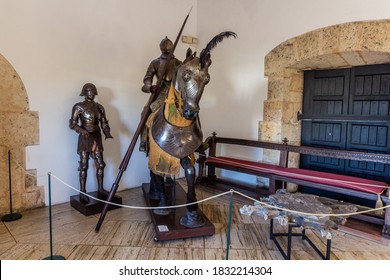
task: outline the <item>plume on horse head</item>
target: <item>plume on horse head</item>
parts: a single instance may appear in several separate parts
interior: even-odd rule
[[[217,45],[219,43],[223,41],[223,39],[228,38],[232,36],[235,38],[237,38],[237,34],[231,31],[224,31],[226,32],[221,32],[221,33],[217,35],[213,38],[211,40],[201,52],[200,55],[200,63],[202,68],[205,67],[206,63],[210,60],[210,56],[211,50],[215,48]]]
[[[202,50],[200,56],[196,58],[196,52],[194,53],[189,49],[187,52],[187,57],[176,70],[173,80],[173,84],[175,89],[180,95],[182,99],[182,116],[188,120],[194,120],[197,116],[200,109],[199,102],[202,96],[205,87],[210,80],[210,76],[208,72],[208,69],[211,64],[210,54],[211,50],[215,48],[217,44],[223,41],[223,39],[231,37],[238,37],[235,33],[230,31],[226,31],[217,35],[207,44],[206,48]]]

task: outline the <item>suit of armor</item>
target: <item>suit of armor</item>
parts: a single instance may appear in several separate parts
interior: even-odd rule
[[[103,182],[105,163],[103,159],[103,149],[101,133],[101,128],[106,138],[113,138],[110,133],[110,128],[105,113],[104,107],[100,104],[94,101],[94,98],[97,93],[96,87],[92,84],[89,83],[84,85],[80,96],[84,96],[85,100],[74,105],[72,109],[72,114],[69,123],[70,128],[79,134],[77,153],[80,155],[79,168],[80,192],[86,193],[86,183],[89,157],[91,156],[95,162],[96,168],[96,173],[98,185],[98,197],[106,197],[108,193],[103,187]],[[85,202],[89,202],[88,197],[81,193],[79,198]]]
[[[172,56],[168,67],[164,73],[166,63],[173,46],[172,41],[166,37],[160,42],[161,56],[151,61],[148,67],[143,80],[143,85],[141,90],[146,93],[158,94],[157,98],[150,106],[151,111],[155,112],[163,105],[166,98],[167,98],[171,83],[177,67],[181,64],[181,61]],[[150,172],[151,180],[150,189],[151,187],[150,198],[156,200],[161,198],[160,194],[164,193],[164,177],[155,176],[151,170]],[[145,126],[141,133],[139,150],[144,152],[148,155],[149,151],[148,130]],[[158,81],[161,77],[163,79],[158,92],[153,84],[153,80],[155,77]],[[171,180],[167,178],[167,180]]]
[[[144,77],[144,85],[141,90],[148,93],[152,92],[152,87],[153,79],[155,76],[158,80],[162,74],[163,76],[162,70],[167,60],[168,54],[162,53],[160,57],[152,61],[149,66]],[[172,77],[177,67],[181,63],[177,58],[172,58],[169,65],[168,71],[162,82],[158,98],[151,104],[151,108],[152,112],[157,111],[162,105],[166,97],[169,90],[170,84],[172,80]]]
[[[150,92],[154,93],[152,87],[154,76],[158,79],[164,74],[163,69],[173,45],[172,41],[166,37],[160,42],[160,48],[161,52],[161,56],[153,60],[149,65],[143,80],[144,86],[143,84],[142,90],[143,92],[150,93]],[[160,108],[164,101],[167,96],[172,79],[176,69],[182,62],[174,57],[171,58],[166,74],[163,78],[163,82],[160,89],[159,95],[157,99],[151,106],[152,112],[155,112],[159,108]]]
[[[173,45],[172,41],[166,37],[160,42],[160,47],[161,53],[160,57],[156,58],[150,62],[143,80],[144,85],[143,85],[141,90],[146,93],[158,94],[157,98],[150,106],[151,112],[156,112],[162,105],[168,94],[171,82],[176,69],[182,62],[174,57],[170,61],[169,66],[164,77],[158,93],[154,91],[153,80],[155,78],[158,80],[163,74],[164,76],[163,70],[168,57]],[[146,129],[143,129],[140,139],[140,146],[139,150],[148,153],[148,147],[147,134]]]

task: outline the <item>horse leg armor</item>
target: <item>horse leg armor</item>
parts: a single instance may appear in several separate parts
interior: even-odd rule
[[[180,219],[180,224],[186,227],[191,228],[195,228],[203,226],[205,222],[202,216],[197,213],[198,206],[199,205],[194,202],[198,202],[197,201],[195,190],[195,169],[191,162],[190,157],[186,157],[181,160],[181,165],[184,170],[188,188],[187,195],[187,199],[186,204],[194,203],[187,206],[187,212],[185,216]]]
[[[164,176],[157,175],[152,172],[151,173],[151,189],[153,185],[153,191],[158,194],[158,198],[159,202],[158,207],[166,207],[167,205],[167,200],[165,192]],[[170,214],[170,210],[168,209],[160,208],[162,209],[154,209],[153,212],[158,215],[162,215],[162,216]]]

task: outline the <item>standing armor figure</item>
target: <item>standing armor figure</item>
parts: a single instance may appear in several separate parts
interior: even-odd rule
[[[98,187],[98,197],[103,198],[107,197],[108,193],[103,187],[103,182],[105,163],[103,159],[103,149],[101,133],[101,128],[105,135],[105,139],[109,138],[113,138],[110,132],[110,128],[105,113],[104,107],[100,104],[94,101],[95,96],[98,95],[95,85],[91,83],[86,83],[83,87],[80,96],[84,96],[84,101],[78,103],[73,106],[71,120],[70,118],[69,125],[70,129],[75,130],[79,135],[77,153],[80,155],[79,168],[80,192],[80,200],[89,203],[89,198],[84,193],[86,193],[86,183],[89,157],[91,156],[95,162]]]

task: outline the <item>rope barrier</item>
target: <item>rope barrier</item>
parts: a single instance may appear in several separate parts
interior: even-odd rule
[[[13,161],[16,165],[16,166],[21,168],[23,172],[27,175],[32,176],[36,178],[46,177],[48,175],[46,174],[36,175],[27,171],[15,158],[15,157],[11,152]]]
[[[106,201],[90,195],[88,193],[82,192],[78,189],[72,186],[49,171],[46,175],[40,175],[39,177],[50,175],[57,180],[67,187],[77,192],[97,201],[115,206],[133,209],[143,210],[166,209],[185,207],[196,204],[200,204],[209,201],[226,195],[230,195],[234,193],[245,198],[262,205],[265,207],[270,208],[277,210],[296,214],[306,216],[329,217],[338,217],[349,216],[368,213],[373,212],[380,210],[384,210],[390,207],[390,205],[350,213],[330,214],[311,213],[298,211],[279,207],[264,202],[253,198],[242,193],[232,189],[226,192],[221,193],[192,203],[188,203],[179,205],[165,206],[155,207],[135,206],[119,204],[111,202]],[[38,176],[27,171],[13,157],[14,162],[27,174],[34,177],[38,178]]]
[[[283,208],[277,206],[271,205],[266,203],[252,198],[242,193],[234,191],[236,193],[244,197],[262,205],[266,207],[271,208],[278,210],[297,214],[305,216],[310,216],[325,217],[329,216],[330,217],[335,217],[350,216],[354,215],[363,214],[380,210],[384,210],[385,209],[390,208],[390,205],[385,206],[361,211],[349,213],[329,214],[310,213],[304,212]]]
[[[200,204],[205,202],[211,200],[215,199],[219,197],[234,193],[266,207],[271,208],[278,210],[297,214],[305,216],[332,217],[337,217],[348,216],[367,213],[375,211],[382,210],[386,209],[390,207],[390,205],[385,206],[377,208],[365,210],[357,212],[348,213],[330,214],[324,214],[303,212],[279,207],[277,206],[271,205],[262,201],[255,199],[235,190],[232,189],[226,192],[212,196],[208,198],[203,199],[196,202],[185,204],[169,206],[157,207],[153,207],[135,206],[118,204],[99,199],[86,193],[82,192],[68,184],[56,176],[50,173],[51,176],[66,186],[76,191],[76,192],[84,194],[89,197],[98,201],[112,205],[127,208],[134,209],[149,210],[160,209],[177,208],[184,207],[196,204]]]
[[[68,187],[95,200],[101,202],[116,206],[133,209],[149,210],[160,209],[177,208],[184,207],[188,206],[205,202],[231,193],[233,191],[229,191],[201,200],[196,202],[178,205],[168,206],[153,207],[135,206],[128,205],[118,204],[111,202],[110,202],[97,198],[79,190],[68,184],[56,176],[51,173],[49,173],[52,177],[56,179]]]

